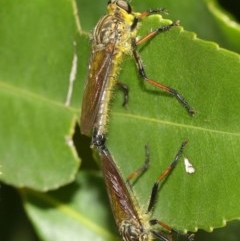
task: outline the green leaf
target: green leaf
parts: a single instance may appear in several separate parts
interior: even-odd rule
[[[152,93],[153,88],[145,86],[147,90],[141,91],[141,86],[137,81],[137,73],[130,59],[126,60],[122,68],[122,73],[119,78],[130,86],[130,99],[128,110],[120,109],[121,100],[115,100],[110,115],[110,120],[108,136],[108,146],[125,177],[143,163],[144,155],[144,146],[147,142],[152,150],[152,168],[139,181],[134,187],[135,193],[141,205],[146,208],[151,188],[154,182],[171,161],[183,140],[188,139],[189,143],[184,155],[186,155],[194,165],[197,171],[193,176],[185,174],[183,165],[175,171],[161,190],[158,204],[154,211],[154,217],[158,218],[178,230],[195,230],[199,228],[208,230],[225,225],[226,221],[239,217],[240,211],[236,207],[238,201],[235,196],[239,195],[238,180],[239,167],[236,157],[238,156],[239,130],[238,119],[239,103],[236,99],[240,91],[238,82],[239,70],[239,55],[220,49],[216,44],[210,43],[197,39],[195,35],[177,28],[157,37],[145,46],[141,52],[148,76],[169,86],[176,88],[186,97],[197,112],[196,117],[190,118],[174,98],[170,98],[165,94],[161,95],[161,91]],[[149,25],[144,22],[144,28],[151,29],[152,25],[149,19]]]
[[[215,18],[216,23],[217,22],[226,46],[227,47],[236,51],[240,52],[239,44],[240,32],[240,25],[226,10],[222,9],[216,0],[205,0],[208,8]]]
[[[1,120],[0,131],[1,135],[0,150],[1,180],[17,187],[25,186],[40,190],[45,190],[56,188],[73,180],[78,170],[79,160],[73,152],[75,151],[70,142],[74,131],[74,123],[78,115],[78,110],[64,107],[64,102],[67,95],[68,82],[73,54],[73,43],[76,29],[71,2],[67,1],[42,1],[32,2],[24,1],[20,4],[16,1],[2,1],[0,11],[1,21],[0,32],[1,38],[0,50],[1,54],[0,63],[0,98]]]
[[[197,113],[195,117],[190,118],[174,98],[169,98],[165,93],[160,96],[162,92],[149,93],[154,90],[145,83],[145,88],[151,91],[141,90],[141,86],[137,81],[137,73],[131,58],[125,61],[119,79],[129,85],[130,91],[130,101],[127,110],[121,109],[120,105],[122,100],[117,97],[112,107],[108,135],[108,144],[114,158],[125,177],[140,166],[144,159],[144,146],[147,142],[151,147],[152,167],[134,186],[135,193],[141,205],[146,208],[153,183],[174,157],[182,141],[188,138],[189,144],[184,154],[188,157],[196,169],[196,173],[192,176],[185,173],[183,165],[175,170],[162,189],[153,215],[166,223],[179,230],[195,230],[199,228],[208,230],[225,225],[226,221],[239,217],[240,210],[237,210],[238,182],[239,165],[236,158],[238,154],[239,132],[238,117],[239,103],[236,98],[239,94],[239,55],[220,49],[216,44],[207,42],[197,39],[195,35],[178,29],[157,37],[140,51],[149,77],[179,90],[189,101],[191,105],[195,108]],[[153,23],[144,24],[144,28],[151,29]]]
[[[37,192],[26,189],[20,190],[25,201],[25,207],[39,235],[42,239],[47,241],[54,240],[71,240],[73,241],[81,239],[81,241],[96,240],[102,241],[107,240],[115,241],[119,240],[115,234],[115,228],[113,219],[111,214],[103,181],[101,177],[95,173],[81,172],[76,178],[75,182],[59,189],[59,190],[46,193]]]
[[[154,210],[153,216],[161,220],[177,230],[192,230],[203,229],[209,231],[216,227],[224,226],[227,221],[240,217],[240,211],[237,207],[240,181],[238,177],[239,171],[239,162],[238,164],[240,132],[238,119],[240,108],[238,97],[240,93],[239,80],[240,69],[239,64],[239,55],[221,49],[215,44],[197,39],[195,35],[185,31],[181,28],[176,28],[166,33],[158,36],[150,42],[140,51],[148,76],[157,81],[173,87],[182,93],[196,111],[195,117],[189,117],[183,107],[173,98],[150,86],[146,82],[144,86],[139,83],[136,71],[130,58],[124,62],[119,79],[127,84],[130,89],[130,99],[127,111],[120,107],[121,99],[117,99],[114,103],[110,115],[110,121],[108,135],[108,145],[118,165],[122,171],[124,177],[139,167],[144,160],[144,145],[149,144],[151,155],[151,166],[148,172],[139,179],[133,190],[140,203],[146,209],[152,185],[157,178],[167,167],[173,159],[182,141],[187,139],[189,143],[183,155],[188,157],[196,169],[196,173],[191,175],[185,173],[183,163],[180,163],[160,191],[158,202]],[[151,29],[150,19],[149,23],[144,23],[144,27]]]

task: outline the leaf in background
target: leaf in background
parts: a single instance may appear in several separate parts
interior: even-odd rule
[[[218,24],[219,28],[221,31],[223,37],[223,41],[226,43],[226,47],[227,47],[238,52],[240,52],[239,42],[240,36],[240,24],[228,13],[222,8],[220,6],[216,0],[205,0],[206,3],[209,10],[215,18],[215,20]]]
[[[194,240],[199,241],[199,240],[206,241],[237,241],[239,240],[240,232],[239,228],[240,222],[239,220],[235,220],[235,221],[230,222],[227,224],[225,228],[215,229],[214,232],[210,233],[202,232],[204,231],[199,231],[196,235]]]
[[[95,174],[82,171],[73,183],[59,189],[59,190],[46,193],[37,192],[26,189],[20,190],[25,201],[25,207],[38,233],[42,240],[49,241],[55,240],[62,241],[80,241],[78,240],[85,241],[93,240],[104,241],[108,240],[115,241],[119,240],[116,235],[115,224],[112,217],[102,177]]]

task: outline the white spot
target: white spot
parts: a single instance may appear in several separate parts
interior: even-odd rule
[[[66,144],[71,147],[74,146],[74,142],[73,142],[72,138],[68,137],[65,137]]]
[[[72,66],[71,71],[69,77],[69,84],[67,96],[65,103],[66,106],[69,106],[71,101],[72,94],[73,88],[73,84],[76,78],[77,72],[77,66],[78,58],[76,52],[76,43],[75,41],[73,42],[74,48],[74,53],[72,62]]]
[[[184,161],[185,169],[187,173],[191,174],[195,173],[195,169],[191,163],[189,161],[187,157],[184,157]]]

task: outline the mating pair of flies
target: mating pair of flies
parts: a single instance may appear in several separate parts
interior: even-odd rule
[[[163,241],[168,241],[172,240],[173,229],[159,220],[155,219],[151,219],[151,214],[157,195],[159,185],[164,178],[174,169],[180,157],[187,142],[182,143],[173,161],[167,169],[162,173],[153,186],[149,203],[146,212],[142,212],[138,206],[137,201],[133,195],[129,181],[142,173],[148,168],[149,160],[149,153],[146,147],[146,153],[145,162],[143,166],[131,174],[126,182],[120,173],[106,144],[106,128],[108,117],[109,105],[113,89],[116,84],[120,85],[124,92],[124,106],[127,102],[128,98],[128,90],[127,86],[117,81],[117,75],[122,59],[125,54],[131,54],[135,60],[140,77],[145,81],[167,92],[175,97],[185,108],[190,115],[194,115],[194,111],[180,93],[173,89],[148,78],[143,67],[142,61],[137,51],[137,47],[157,35],[179,25],[178,21],[165,26],[160,27],[141,38],[137,40],[138,27],[142,19],[151,15],[166,13],[166,10],[162,9],[151,10],[140,13],[132,11],[131,6],[125,0],[112,0],[108,2],[108,13],[100,19],[93,31],[92,36],[92,50],[89,65],[87,82],[84,91],[80,126],[82,134],[88,135],[92,135],[92,146],[98,150],[100,157],[103,174],[112,210],[121,238],[125,241],[149,241],[157,238]],[[161,225],[167,232],[156,229],[156,225]]]

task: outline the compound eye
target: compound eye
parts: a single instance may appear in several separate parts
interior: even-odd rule
[[[118,0],[120,1],[116,1],[116,3],[117,5],[128,13],[131,13],[132,11],[131,6],[126,2],[122,0]]]

